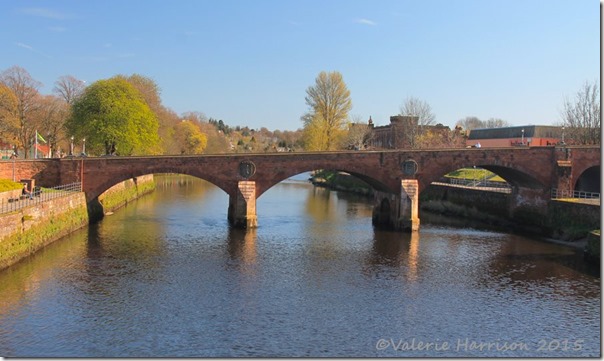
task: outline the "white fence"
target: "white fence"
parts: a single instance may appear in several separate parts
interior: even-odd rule
[[[551,192],[551,199],[566,199],[571,198],[600,200],[600,193],[580,191],[573,191],[561,190],[554,188]]]

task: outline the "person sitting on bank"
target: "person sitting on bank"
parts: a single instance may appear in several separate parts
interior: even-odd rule
[[[23,183],[24,187],[22,193],[24,195],[28,197],[29,199],[33,199],[33,193],[32,191],[28,189],[28,185],[27,183]]]

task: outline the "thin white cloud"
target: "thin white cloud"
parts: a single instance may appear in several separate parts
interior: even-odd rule
[[[355,20],[356,23],[371,26],[373,26],[378,25],[373,21],[368,19],[363,18]]]
[[[16,44],[17,46],[22,48],[27,49],[27,50],[43,56],[46,58],[50,59],[52,57],[48,55],[35,49],[35,48],[27,44],[21,43],[22,42],[17,42]]]
[[[18,42],[18,43],[15,44],[18,46],[32,51],[34,50],[33,47],[30,46],[26,44]]]
[[[27,8],[23,8],[19,9],[19,12],[29,15],[34,16],[48,18],[57,20],[61,20],[66,19],[70,17],[70,15],[56,11],[51,9],[38,7],[29,7]]]
[[[52,26],[48,28],[51,31],[59,33],[61,32],[65,32],[67,29],[65,27],[59,26]]]

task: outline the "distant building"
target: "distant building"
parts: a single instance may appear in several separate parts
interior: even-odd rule
[[[534,125],[528,125],[526,126],[520,126],[497,128],[472,129],[466,141],[466,146],[474,147],[478,144],[483,147],[535,146],[551,146],[561,143],[563,136],[563,127]]]
[[[393,149],[410,148],[410,141],[408,136],[404,136],[411,133],[413,128],[418,126],[419,117],[415,116],[399,116],[390,116],[390,125],[380,126],[374,126],[372,119],[369,119],[369,126],[371,129],[371,135],[367,145],[371,149]]]
[[[404,116],[399,115],[390,117],[390,124],[383,126],[374,126],[371,116],[368,122],[368,126],[370,131],[366,144],[366,148],[371,149],[400,149],[423,148],[463,147],[463,139],[460,134],[462,130],[457,128],[453,131],[447,126],[441,124],[433,125],[418,125],[419,117],[415,116]],[[455,141],[456,136],[461,140],[459,142]]]
[[[1,159],[9,159],[14,153],[14,149],[13,145],[9,144],[0,140],[0,153]]]

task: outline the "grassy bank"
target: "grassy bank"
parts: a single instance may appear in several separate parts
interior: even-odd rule
[[[311,181],[313,185],[324,187],[335,190],[349,192],[362,195],[371,196],[373,195],[373,188],[361,180],[347,173],[328,170],[318,170],[313,173],[311,177]]]

